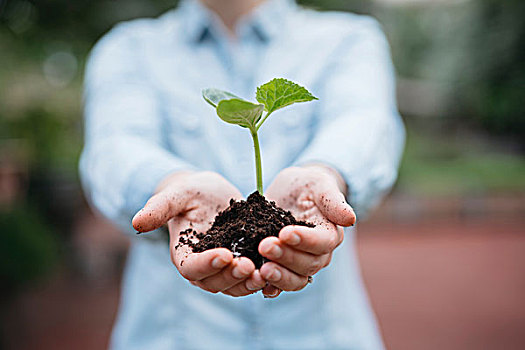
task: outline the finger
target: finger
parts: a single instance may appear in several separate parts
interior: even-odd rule
[[[356,216],[351,206],[347,203],[343,194],[336,186],[330,183],[325,184],[319,184],[319,188],[316,192],[314,198],[316,205],[324,216],[331,222],[337,225],[344,226],[346,227],[354,225],[356,220]]]
[[[226,248],[216,248],[200,253],[191,253],[181,254],[182,251],[176,249],[172,256],[174,256],[173,261],[179,271],[183,277],[191,281],[199,281],[217,273],[232,262],[233,258],[233,254]]]
[[[344,234],[342,229],[335,226],[329,223],[321,223],[314,227],[310,227],[295,225],[286,226],[280,231],[279,236],[280,241],[292,247],[297,250],[302,250],[302,251],[317,255],[321,255],[330,253],[342,242]]]
[[[308,277],[299,275],[274,262],[268,262],[263,265],[260,270],[261,276],[265,279],[272,285],[276,287],[285,291],[297,291],[305,287],[308,281]]]
[[[132,220],[133,227],[139,232],[146,232],[151,231],[160,227],[167,223],[171,219],[187,209],[186,207],[188,199],[187,196],[181,195],[180,196],[172,193],[161,192],[151,197],[142,209],[138,212],[136,214]]]
[[[252,291],[256,291],[260,290],[266,286],[267,282],[262,277],[259,270],[255,270],[253,274],[250,277],[250,278],[245,281],[245,285],[247,289]]]
[[[241,282],[226,290],[222,291],[224,294],[232,296],[237,297],[243,296],[255,293],[265,287],[266,282],[260,275],[259,271],[255,270],[251,276],[243,282]]]
[[[279,238],[275,237],[267,237],[259,245],[259,253],[270,260],[275,262],[300,275],[305,276],[313,275],[329,264],[331,258],[331,254],[316,255],[295,249],[280,242]]]
[[[234,258],[231,264],[217,273],[199,281],[201,288],[213,292],[219,292],[228,289],[246,279],[255,271],[255,266],[251,260],[245,257]]]
[[[278,296],[279,296],[282,291],[282,290],[272,285],[269,285],[268,283],[268,285],[264,287],[262,291],[264,298],[274,298]]]

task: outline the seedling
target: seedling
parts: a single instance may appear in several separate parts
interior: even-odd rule
[[[209,88],[202,91],[202,94],[205,100],[216,109],[217,115],[224,121],[231,124],[236,124],[249,130],[253,140],[255,155],[257,190],[262,196],[263,192],[262,169],[261,155],[258,137],[258,131],[262,125],[273,112],[282,108],[296,103],[317,100],[318,98],[314,96],[305,88],[288,80],[281,78],[276,78],[262,85],[257,88],[256,97],[258,104],[247,101],[240,98],[232,93],[213,88]]]

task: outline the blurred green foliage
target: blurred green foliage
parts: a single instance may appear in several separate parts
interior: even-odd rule
[[[48,273],[57,261],[58,251],[58,243],[55,234],[50,226],[36,209],[22,205],[7,211],[0,211],[0,227],[2,227],[2,242],[0,246],[0,270],[1,290],[4,297],[8,296],[26,283]]]
[[[525,141],[525,106],[522,102],[525,92],[525,2],[520,0],[472,0],[468,1],[428,2],[427,6],[419,5],[390,7],[386,6],[378,8],[374,12],[383,24],[392,45],[394,61],[401,77],[419,80],[432,84],[440,89],[445,105],[443,118],[456,118],[457,123],[474,122],[492,134],[513,136]]]
[[[406,121],[407,127],[407,142],[404,156],[400,169],[397,190],[406,194],[435,197],[467,197],[471,195],[492,195],[500,193],[516,193],[525,189],[525,158],[516,155],[506,150],[508,146],[504,143],[497,143],[478,132],[466,132],[462,130],[457,131],[452,127],[448,128],[446,136],[433,130],[420,126],[414,121],[410,119]]]
[[[476,7],[477,21],[473,22],[473,37],[468,46],[472,59],[471,64],[473,68],[468,77],[466,87],[457,89],[458,96],[463,99],[465,108],[470,110],[489,130],[500,133],[518,134],[525,139],[525,2],[520,0],[495,1],[484,0]]]
[[[69,165],[75,164],[77,160],[79,137],[72,141],[70,135],[79,134],[75,124],[69,123],[67,118],[57,118],[55,114],[51,111],[40,108],[30,108],[25,111],[23,118],[17,118],[6,124],[2,133],[7,133],[11,137],[24,140],[31,153],[29,155],[33,168],[44,169],[55,166],[65,162]],[[77,147],[71,148],[72,143]]]

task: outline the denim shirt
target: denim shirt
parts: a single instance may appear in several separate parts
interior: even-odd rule
[[[377,22],[369,17],[333,12],[321,13],[300,8],[290,0],[267,0],[237,25],[235,41],[230,37],[219,19],[196,0],[185,0],[177,8],[155,19],[140,19],[119,24],[99,41],[90,55],[85,75],[85,144],[80,163],[81,178],[90,203],[130,235],[132,243],[124,277],[121,304],[111,343],[114,349],[382,349],[382,343],[364,291],[353,249],[353,230],[347,230],[344,244],[336,250],[331,265],[314,276],[314,283],[299,292],[284,293],[276,299],[263,299],[260,293],[240,298],[205,292],[191,285],[179,275],[169,258],[169,250],[161,230],[136,237],[132,235],[131,218],[146,202],[161,179],[170,173],[183,170],[210,170],[220,173],[247,195],[255,190],[255,170],[252,139],[245,129],[222,122],[201,96],[201,89],[208,87],[222,88],[253,102],[257,86],[276,77],[287,78],[307,87],[320,100],[286,108],[273,114],[260,130],[264,183],[268,185],[279,171],[291,165],[322,162],[336,168],[348,183],[349,201],[357,211],[358,219],[377,203],[395,180],[404,140],[404,130],[396,108],[394,74],[387,42]]]

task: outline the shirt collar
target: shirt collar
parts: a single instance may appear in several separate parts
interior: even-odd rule
[[[239,21],[237,28],[238,34],[242,37],[248,30],[262,42],[268,42],[277,36],[282,30],[288,16],[292,13],[296,6],[294,0],[266,0],[251,13]],[[217,15],[216,15],[197,0],[182,0],[179,6],[178,11],[183,21],[184,34],[190,42],[198,44],[215,34],[222,36],[226,35],[226,30]]]

